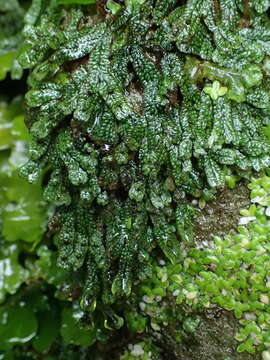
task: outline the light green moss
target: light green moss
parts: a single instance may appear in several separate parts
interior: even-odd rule
[[[141,288],[142,298],[140,305],[141,310],[150,317],[150,325],[156,331],[158,327],[175,323],[175,318],[170,318],[171,314],[169,303],[166,304],[166,298],[173,295],[176,304],[181,304],[182,308],[188,305],[191,311],[203,311],[203,309],[213,309],[217,306],[226,310],[232,311],[241,325],[240,331],[234,335],[236,340],[240,342],[237,350],[241,352],[246,351],[252,354],[257,350],[265,350],[264,357],[270,346],[270,312],[269,308],[270,300],[270,234],[269,230],[270,220],[270,179],[268,171],[264,176],[252,179],[248,187],[251,191],[251,206],[247,209],[242,210],[237,231],[222,237],[215,237],[205,249],[193,248],[188,250],[185,259],[179,264],[169,264],[162,262],[154,267],[154,273],[150,281],[146,282]],[[183,318],[183,330],[193,332],[199,324],[199,318]]]
[[[134,344],[130,344],[129,343],[128,348],[120,358],[120,360],[161,360],[161,358],[154,344],[150,343],[152,342],[141,342]]]

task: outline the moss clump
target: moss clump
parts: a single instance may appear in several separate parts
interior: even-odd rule
[[[269,235],[270,177],[266,175],[258,178],[253,178],[248,186],[251,191],[251,199],[252,205],[247,209],[242,210],[237,231],[222,237],[215,236],[212,241],[202,247],[188,249],[183,262],[177,265],[169,264],[157,265],[155,269],[155,275],[141,288],[144,293],[140,306],[144,313],[150,315],[152,327],[156,330],[159,325],[169,325],[175,322],[175,313],[172,317],[173,306],[159,306],[159,302],[170,293],[175,299],[175,304],[181,304],[184,310],[187,304],[190,312],[213,311],[217,307],[233,312],[234,316],[238,319],[241,326],[238,332],[234,335],[236,340],[240,342],[237,348],[238,352],[247,352],[253,355],[256,350],[264,350],[266,355],[269,350],[270,319],[269,314],[270,293],[269,276],[270,269],[269,254]],[[201,321],[191,317],[182,319],[181,310],[178,315],[184,331],[194,332]]]
[[[67,5],[52,0],[44,7],[43,2],[36,1],[26,15],[25,41],[18,58],[23,67],[31,70],[28,82],[30,89],[26,96],[28,108],[28,123],[33,139],[30,149],[30,161],[21,169],[21,175],[34,184],[46,172],[44,187],[44,198],[57,206],[53,222],[57,233],[55,242],[59,250],[58,265],[75,272],[80,280],[81,294],[81,306],[86,310],[94,310],[98,300],[108,305],[114,303],[117,297],[130,296],[134,277],[146,271],[151,251],[158,246],[172,263],[176,263],[181,256],[179,241],[192,242],[192,236],[190,228],[194,210],[188,203],[188,197],[206,197],[214,188],[224,185],[228,167],[234,171],[253,169],[257,171],[270,165],[268,134],[264,130],[269,122],[269,80],[267,72],[268,52],[266,40],[270,25],[266,12],[267,5],[258,8],[253,2],[236,5],[234,1],[226,1],[219,7],[211,0],[181,2],[160,0],[156,1],[130,0],[124,2],[108,2],[106,18],[99,14],[93,15],[93,6]]]
[[[193,240],[192,225],[196,201],[202,207],[224,183],[233,188],[240,175],[264,169],[270,165],[269,122],[269,45],[270,23],[267,13],[270,1],[200,0],[177,1],[155,0],[98,1],[97,9],[87,0],[34,0],[26,13],[16,0],[5,6],[5,18],[0,13],[1,23],[9,26],[14,14],[18,14],[18,28],[14,29],[15,39],[3,51],[19,51],[18,60],[23,68],[29,69],[26,119],[32,138],[29,150],[29,161],[21,170],[21,175],[31,183],[42,182],[44,198],[54,206],[46,238],[36,253],[37,257],[25,255],[19,267],[28,270],[19,280],[19,285],[27,281],[49,283],[37,293],[42,295],[51,285],[57,298],[67,301],[60,312],[58,301],[46,301],[46,311],[53,309],[62,315],[54,335],[43,349],[50,356],[73,358],[74,347],[62,346],[54,352],[53,345],[59,335],[67,343],[82,347],[82,354],[87,358],[88,346],[93,357],[119,356],[150,356],[165,357],[168,344],[178,342],[187,350],[187,344],[203,326],[205,309],[222,308],[232,311],[241,321],[237,338],[240,342],[239,351],[263,350],[264,357],[268,356],[268,347],[267,236],[268,214],[266,179],[261,183],[254,183],[255,205],[248,210],[237,233],[207,243],[206,249],[201,250]],[[18,310],[23,316],[32,313],[31,337],[41,329],[40,310],[34,306]],[[3,228],[7,240],[13,241],[9,234],[14,234],[8,214],[15,207],[8,207]],[[24,17],[24,44],[17,50],[21,35],[22,17]],[[40,348],[39,340],[33,340],[28,347]],[[214,321],[215,334],[220,334],[221,325]],[[14,264],[21,260],[21,251],[14,255]],[[0,77],[12,69],[12,57],[9,64]],[[2,323],[7,342],[12,338]],[[134,345],[126,352],[122,351],[127,342]],[[125,333],[121,344],[113,338]],[[6,308],[1,308],[3,319]],[[3,297],[11,290],[5,289]]]

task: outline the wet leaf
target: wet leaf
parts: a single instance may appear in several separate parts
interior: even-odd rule
[[[11,133],[12,125],[12,123],[8,116],[6,109],[2,105],[2,108],[0,105],[0,150],[4,150],[5,149],[10,148],[11,145],[13,141],[13,137]]]
[[[16,55],[16,53],[15,51],[11,51],[11,52],[0,54],[0,81],[5,79],[6,76],[8,72],[10,72],[12,68],[14,59]]]
[[[39,258],[35,263],[37,267],[40,274],[40,277],[46,280],[49,284],[53,284],[56,285],[61,284],[67,275],[67,274],[64,270],[59,268],[57,265],[57,254],[54,252],[48,249],[47,245],[43,245],[38,248],[37,253],[39,257]]]
[[[62,315],[61,334],[65,342],[69,344],[88,346],[92,345],[96,341],[95,332],[94,328],[87,329],[89,328],[84,328],[80,325],[79,321],[83,315],[83,311],[79,307],[73,306],[75,307],[67,307],[63,309]]]
[[[36,318],[33,312],[30,308],[23,304],[16,304],[13,306],[4,306],[0,308],[0,339],[1,337],[0,349],[4,350],[12,348],[15,344],[23,344],[28,342],[36,335],[38,327],[38,323]]]
[[[23,282],[25,282],[29,276],[29,272],[18,263],[19,247],[15,244],[11,245],[4,244],[6,245],[1,247],[0,256],[0,303],[4,300],[7,293],[10,294],[15,294],[16,292]]]
[[[58,317],[56,313],[51,311],[49,311],[45,312],[39,313],[38,318],[39,322],[39,326],[37,334],[33,340],[32,342],[33,346],[37,351],[42,352],[47,351],[57,336],[59,331],[59,321]]]
[[[39,242],[44,232],[44,221],[43,212],[40,207],[38,202],[27,202],[23,200],[18,203],[10,203],[5,206],[3,213],[3,230],[2,232],[5,237],[7,241],[23,240],[27,242]]]

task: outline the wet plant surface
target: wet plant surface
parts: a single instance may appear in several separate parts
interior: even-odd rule
[[[0,356],[5,360],[19,360],[90,359],[152,360],[169,359],[236,360],[270,358],[269,278],[270,152],[269,98],[270,44],[269,0],[182,0],[127,0],[111,1],[71,0],[0,1],[0,76],[1,86],[0,105],[0,228]],[[11,83],[15,91],[5,92]]]

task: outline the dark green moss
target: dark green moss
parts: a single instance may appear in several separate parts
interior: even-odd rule
[[[127,340],[134,345],[142,341],[148,350],[163,356],[171,345],[171,356],[189,356],[189,338],[205,357],[218,357],[227,353],[234,359],[242,359],[241,355],[233,354],[235,342],[225,337],[218,339],[220,333],[235,328],[234,322],[228,323],[229,315],[223,311],[220,323],[214,304],[234,311],[239,318],[245,310],[238,304],[245,296],[232,289],[232,297],[238,301],[235,307],[216,294],[211,284],[216,262],[220,260],[220,282],[225,281],[231,262],[248,264],[255,251],[239,257],[231,236],[234,259],[220,258],[210,236],[228,232],[236,225],[238,209],[248,204],[244,185],[218,193],[225,184],[232,188],[241,176],[264,169],[270,165],[269,122],[269,47],[270,23],[267,13],[269,1],[200,0],[176,1],[135,0],[98,2],[98,11],[93,15],[93,7],[81,3],[35,0],[26,14],[16,1],[12,3],[20,20],[15,32],[21,27],[24,14],[24,43],[20,44],[18,60],[23,68],[29,69],[26,122],[32,137],[29,152],[29,161],[21,170],[21,175],[33,184],[43,179],[44,199],[54,205],[55,212],[50,221],[46,247],[39,247],[40,264],[52,258],[55,267],[55,245],[57,249],[57,264],[67,276],[57,283],[57,297],[73,302],[63,310],[63,316],[82,337],[73,343],[80,345],[98,343],[93,353],[121,327],[136,334]],[[237,350],[254,351],[257,346],[262,350],[268,343],[257,334],[253,344],[240,333],[239,341],[244,341]],[[214,305],[212,320],[202,312],[202,308]],[[78,313],[85,330],[72,320]],[[206,269],[206,281],[198,284],[202,271]],[[72,337],[62,327],[62,336],[72,342]],[[193,215],[198,215],[195,221],[195,242],[192,231]],[[168,341],[160,338],[168,326]],[[202,250],[205,241],[212,246]],[[144,333],[149,331],[152,339],[147,339]],[[19,34],[13,49],[18,49]],[[230,251],[222,246],[225,256]],[[48,277],[47,281],[56,282],[55,278]],[[122,352],[116,349],[116,357]]]
[[[240,4],[237,8],[232,1],[227,1],[219,8],[210,0],[190,1],[178,6],[175,1],[158,1],[130,0],[113,6],[113,14],[92,16],[90,6],[62,6],[51,0],[43,14],[40,0],[26,13],[25,42],[19,56],[20,65],[32,70],[28,81],[30,89],[25,98],[29,109],[29,127],[34,140],[30,149],[30,161],[21,169],[21,175],[31,182],[37,182],[44,170],[50,169],[49,180],[45,188],[45,198],[57,205],[56,213],[61,228],[56,240],[59,251],[59,265],[84,274],[84,286],[81,304],[86,308],[94,309],[97,297],[107,303],[115,302],[115,298],[130,295],[134,276],[146,267],[151,250],[158,246],[173,264],[181,257],[179,241],[192,242],[191,222],[194,212],[188,202],[190,196],[198,198],[224,184],[228,167],[238,171],[253,169],[257,171],[270,165],[268,136],[262,129],[269,123],[269,78],[262,68],[269,52],[265,40],[270,28],[270,23],[265,12],[250,4],[250,26],[243,29],[234,26],[245,18],[245,10]]]

